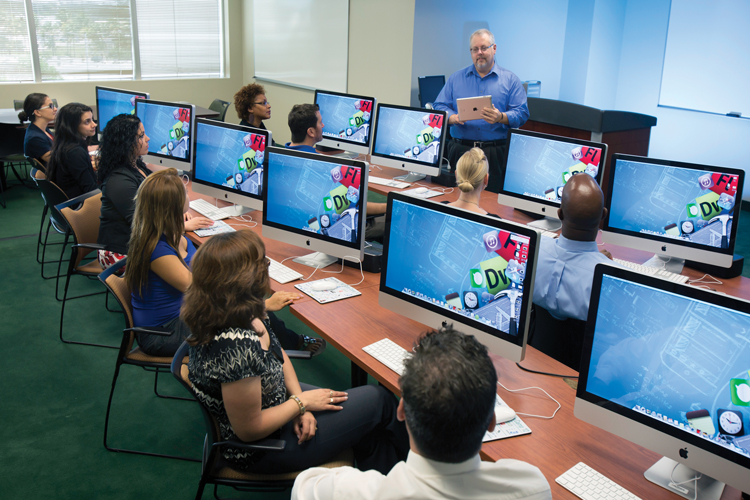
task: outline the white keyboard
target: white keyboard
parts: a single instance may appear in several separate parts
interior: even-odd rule
[[[199,229],[195,230],[196,235],[200,237],[207,237],[222,233],[231,232],[235,232],[235,229],[226,223],[220,220],[215,220],[213,225],[207,228]]]
[[[634,495],[618,484],[582,462],[580,462],[557,478],[556,482],[584,500],[640,500],[640,498]]]
[[[404,368],[403,364],[406,358],[410,355],[408,351],[387,338],[381,340],[367,346],[363,347],[364,351],[369,354],[395,372],[402,376]]]
[[[213,204],[203,199],[190,200],[189,207],[205,217],[215,221],[231,217],[227,213]]]
[[[368,183],[383,185],[400,189],[408,187],[412,184],[408,183],[391,179],[371,176],[370,176],[368,178]]]
[[[269,268],[269,277],[279,283],[284,284],[302,278],[303,275],[274,260],[269,258],[270,263]]]
[[[553,239],[558,237],[558,233],[556,232],[543,230],[542,232],[542,236],[550,238],[554,238]]]
[[[649,266],[645,266],[632,262],[614,258],[613,261],[627,268],[640,274],[652,276],[676,283],[683,284],[687,282],[689,278],[683,275],[674,273],[661,269]]]

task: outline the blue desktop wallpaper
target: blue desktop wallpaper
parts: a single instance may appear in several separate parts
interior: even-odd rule
[[[361,182],[361,169],[324,161],[319,161],[288,155],[270,154],[267,167],[268,187],[267,199],[264,210],[267,220],[289,227],[306,231],[353,243],[358,242],[358,226],[362,205],[360,196]]]
[[[369,138],[373,109],[373,100],[363,100],[322,93],[318,93],[316,102],[319,106],[322,119],[324,125],[323,136],[333,138],[342,138],[364,144],[369,143]]]
[[[378,112],[376,138],[376,142],[373,147],[373,152],[377,154],[414,160],[431,165],[438,165],[443,121],[443,115],[391,108],[380,106]]]
[[[750,440],[748,433],[750,422],[750,315],[606,275],[602,284],[586,390],[593,394],[723,445],[750,458]]]
[[[160,105],[149,103],[138,103],[137,109],[138,115],[142,122],[146,133],[150,138],[149,152],[185,159],[189,158],[191,133],[190,126],[190,108],[185,108]]]
[[[193,174],[195,178],[218,185],[235,189],[255,195],[260,195],[262,190],[262,179],[264,166],[266,139],[264,135],[249,133],[245,131],[226,128],[202,123],[196,125],[198,130],[196,135],[195,170]]]
[[[511,314],[511,301],[514,300],[516,327],[518,327],[518,312],[521,308],[529,249],[527,238],[482,224],[394,200],[389,232],[386,287],[454,311],[476,321],[508,333]]]
[[[570,176],[584,172],[596,178],[601,162],[601,149],[573,144],[560,141],[512,133],[508,151],[508,158],[503,189],[506,191],[531,197],[560,203],[563,188]]]
[[[738,176],[631,161],[618,160],[613,184],[609,223],[610,227],[642,233],[658,235],[718,248],[722,248],[722,234],[726,235],[727,245],[731,231],[738,187]],[[725,223],[717,216],[727,216],[726,232],[723,227]]]
[[[122,114],[135,115],[135,100],[138,96],[105,90],[98,90],[98,98],[97,115],[99,130],[103,131],[109,121],[115,116]]]

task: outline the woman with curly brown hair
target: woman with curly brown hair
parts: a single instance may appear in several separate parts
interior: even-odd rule
[[[266,97],[264,87],[258,84],[252,83],[241,88],[234,96],[234,103],[238,116],[241,120],[240,125],[249,126],[266,130],[262,120],[271,119],[271,106]]]
[[[228,447],[222,455],[233,468],[260,473],[281,473],[304,469],[330,461],[345,449],[353,448],[357,466],[363,470],[375,469],[385,474],[408,453],[409,443],[404,424],[396,416],[397,398],[381,386],[367,385],[351,389],[347,392],[316,388],[300,383],[286,353],[282,350],[273,328],[267,317],[263,298],[269,291],[268,261],[262,239],[250,230],[215,235],[197,251],[193,260],[193,281],[185,296],[181,317],[191,330],[189,357],[190,380],[199,399],[207,406],[219,423],[222,439],[253,441],[268,437],[286,440],[284,453],[266,453]]]

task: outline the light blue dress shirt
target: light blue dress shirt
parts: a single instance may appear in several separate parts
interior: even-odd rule
[[[518,128],[526,122],[529,116],[526,94],[519,78],[510,71],[499,66],[495,63],[491,71],[483,78],[479,76],[473,64],[452,74],[448,79],[433,105],[435,109],[448,112],[448,118],[457,113],[457,98],[464,98],[491,95],[493,105],[502,112],[507,113],[509,125],[498,123],[492,125],[483,120],[471,120],[462,125],[452,125],[450,130],[453,138],[480,141],[492,141],[507,138],[509,128]]]
[[[576,241],[560,236],[556,239],[542,237],[538,256],[533,297],[533,303],[546,309],[554,317],[558,319],[572,318],[582,320],[587,320],[588,310],[595,266],[601,262],[618,265],[599,251],[596,241]]]

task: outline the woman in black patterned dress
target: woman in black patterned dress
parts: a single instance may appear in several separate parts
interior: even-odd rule
[[[305,469],[332,460],[343,450],[353,448],[358,468],[363,470],[374,469],[386,475],[394,464],[406,457],[409,447],[405,425],[396,418],[397,399],[381,386],[368,385],[343,392],[300,384],[293,367],[267,320],[263,298],[269,291],[268,263],[263,242],[257,234],[244,230],[214,236],[198,250],[193,260],[193,281],[185,296],[181,315],[191,331],[189,357],[190,379],[199,397],[219,422],[223,439],[237,439],[249,442],[268,437],[286,440],[286,450],[281,453],[252,452],[228,448],[223,455],[233,468],[262,473],[280,473]]]

